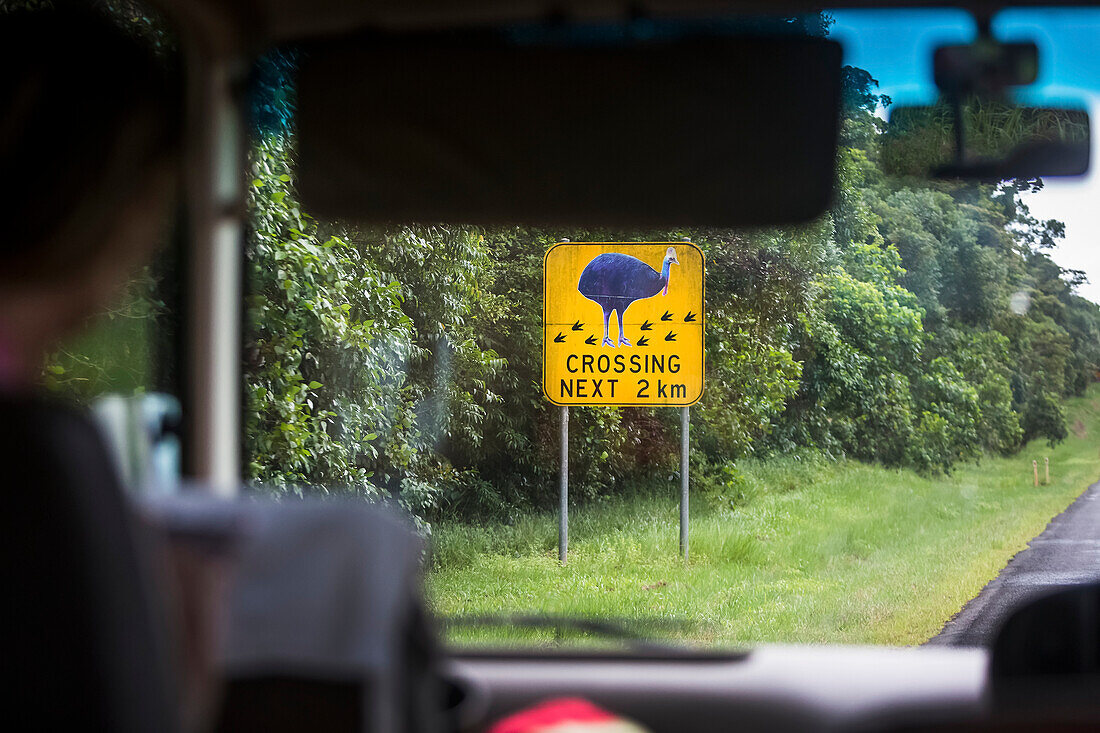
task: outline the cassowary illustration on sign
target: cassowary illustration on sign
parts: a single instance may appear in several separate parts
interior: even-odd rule
[[[620,253],[606,253],[598,255],[583,270],[578,283],[578,290],[586,298],[600,305],[604,315],[604,331],[603,346],[616,347],[616,343],[609,337],[609,323],[612,312],[617,312],[619,331],[618,346],[632,346],[625,336],[623,322],[625,311],[637,300],[650,298],[660,293],[667,295],[671,264],[679,264],[674,246],[667,249],[660,273],[636,257]]]

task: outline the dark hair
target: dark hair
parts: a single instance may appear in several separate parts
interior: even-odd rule
[[[149,47],[106,17],[86,11],[19,11],[0,16],[0,176],[0,209],[3,213],[0,238],[0,279],[11,283],[14,278],[34,278],[80,268],[121,206],[145,184],[155,165],[177,156],[182,144],[182,86],[178,73]],[[78,230],[90,236],[72,236]]]

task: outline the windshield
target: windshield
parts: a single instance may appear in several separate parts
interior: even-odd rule
[[[838,39],[844,50],[844,102],[834,202],[829,213],[804,226],[754,230],[479,227],[455,224],[367,226],[311,218],[295,192],[294,53],[272,52],[258,64],[254,86],[244,414],[245,473],[256,492],[344,494],[402,504],[431,540],[427,593],[452,642],[547,643],[611,635],[720,646],[762,641],[920,644],[932,638],[1098,476],[1095,437],[1100,429],[1100,266],[1094,246],[1094,179],[1014,179],[996,185],[888,176],[881,155],[892,108],[935,102],[931,57],[936,45],[974,41],[978,25],[962,10],[836,11],[783,20],[789,31]],[[1073,97],[1093,107],[1100,69],[1093,47],[1100,22],[1094,11],[1013,11],[995,17],[994,34],[1038,43],[1042,67],[1028,103]],[[656,389],[673,364],[648,360],[672,340],[697,339],[705,353],[676,364],[701,381],[676,378],[667,404],[584,406],[544,390],[546,362],[558,336],[586,344],[556,378],[627,376],[639,356]],[[551,318],[550,280],[561,277],[573,299]],[[576,246],[570,268],[550,263],[561,242]],[[563,494],[563,456],[568,460],[567,498]]]

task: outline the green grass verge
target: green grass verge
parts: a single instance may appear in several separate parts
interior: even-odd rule
[[[978,464],[959,467],[951,475],[931,478],[856,462],[785,458],[738,464],[746,480],[737,502],[694,496],[691,508],[691,560],[685,567],[678,557],[678,483],[669,482],[660,494],[649,492],[572,510],[569,563],[562,568],[556,560],[556,516],[551,513],[528,516],[509,526],[442,524],[436,527],[434,569],[429,576],[429,598],[438,614],[542,613],[625,619],[684,619],[686,624],[658,633],[705,643],[775,642],[917,644],[930,638],[1056,515],[1100,476],[1100,384],[1067,404],[1070,438],[1052,449],[1043,441],[1034,441],[1013,458],[985,458]],[[545,640],[547,632],[500,629],[452,633],[458,640]],[[1051,484],[1033,487],[1031,461],[1050,457]]]

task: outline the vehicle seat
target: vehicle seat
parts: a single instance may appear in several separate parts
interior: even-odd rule
[[[36,399],[0,397],[0,464],[4,472],[5,495],[0,529],[6,589],[3,657],[11,682],[4,686],[12,697],[3,716],[18,729],[118,731],[173,731],[179,728],[162,605],[144,563],[149,556],[103,441],[91,421],[72,411]]]
[[[241,502],[243,537],[234,560],[221,663],[226,678],[224,699],[217,727],[218,731],[434,731],[441,730],[445,691],[436,671],[436,641],[426,617],[420,591],[423,544],[408,523],[381,507],[350,501]]]

